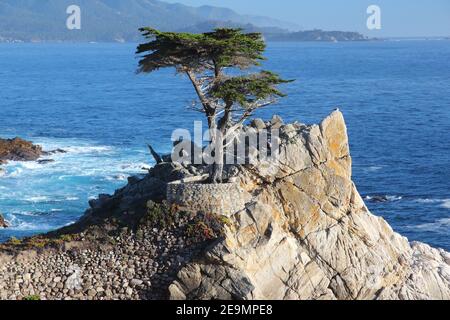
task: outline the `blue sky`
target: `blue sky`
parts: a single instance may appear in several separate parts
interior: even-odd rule
[[[358,31],[371,36],[450,36],[450,0],[346,0],[342,1],[332,0],[164,0],[170,2],[176,2],[196,6],[207,4],[231,8],[240,13],[256,15],[263,15],[295,23],[304,29],[319,28],[327,30]],[[381,8],[382,18],[382,29],[378,31],[369,31],[366,26],[367,15],[366,10],[368,6],[374,4]]]

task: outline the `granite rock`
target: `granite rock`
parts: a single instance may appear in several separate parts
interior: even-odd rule
[[[346,127],[342,113],[336,110],[319,125],[289,127],[289,138],[282,139],[280,156],[254,166],[243,168],[239,174],[240,186],[253,196],[239,211],[230,217],[231,224],[226,227],[225,236],[214,243],[197,259],[181,270],[169,290],[172,299],[371,299],[450,299],[450,254],[421,243],[409,243],[407,239],[394,232],[385,220],[372,214],[367,208],[351,178],[351,159]]]

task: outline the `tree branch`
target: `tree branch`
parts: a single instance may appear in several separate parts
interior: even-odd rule
[[[197,94],[207,114],[211,114],[215,111],[214,110],[210,105],[210,103],[206,97],[201,87],[201,85],[197,80],[195,76],[192,71],[186,71],[186,73],[188,77],[192,83]]]
[[[163,162],[162,158],[161,157],[153,148],[149,143],[148,145],[148,149],[149,147],[150,152],[155,160],[157,164],[159,164]]]

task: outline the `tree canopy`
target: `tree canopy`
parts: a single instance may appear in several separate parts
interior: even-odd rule
[[[213,32],[199,34],[168,32],[163,32],[150,28],[141,28],[140,30],[145,37],[152,40],[147,43],[139,45],[137,50],[137,54],[145,54],[139,63],[140,71],[145,72],[151,72],[163,67],[175,67],[179,71],[185,71],[202,72],[206,70],[211,70],[219,72],[222,69],[228,67],[237,67],[243,69],[260,64],[259,61],[265,59],[262,55],[266,47],[261,35],[257,33],[244,34],[241,29],[217,29]]]
[[[201,108],[196,109],[206,114],[209,129],[217,129],[224,137],[235,130],[259,108],[273,103],[280,97],[285,96],[276,86],[291,81],[283,80],[278,74],[264,70],[252,70],[260,69],[261,63],[265,59],[263,55],[266,47],[263,37],[260,33],[243,33],[242,29],[224,28],[217,29],[212,32],[199,34],[168,32],[164,32],[151,28],[140,28],[141,33],[150,41],[138,46],[136,54],[140,57],[138,73],[150,73],[159,69],[173,67],[180,73],[185,73],[192,83],[201,103]],[[222,145],[223,141],[213,134],[212,143]]]

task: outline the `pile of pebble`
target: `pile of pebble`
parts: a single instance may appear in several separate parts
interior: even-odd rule
[[[145,225],[139,227],[137,231],[127,231],[116,237],[111,238],[109,243],[100,244],[96,241],[83,239],[71,245],[66,245],[64,249],[53,249],[27,250],[14,257],[0,255],[0,299],[61,299],[102,300],[121,299],[125,300],[136,299],[165,299],[168,295],[168,287],[180,269],[196,255],[201,249],[201,244],[194,244],[186,245],[186,240],[185,230],[187,221],[181,221],[175,225],[161,229]]]

